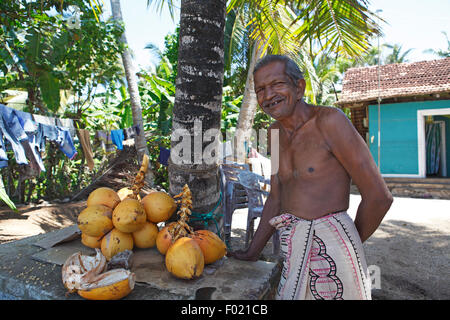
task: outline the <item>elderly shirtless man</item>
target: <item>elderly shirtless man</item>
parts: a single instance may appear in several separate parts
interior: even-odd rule
[[[336,108],[310,105],[304,102],[305,81],[297,65],[290,59],[284,56],[272,55],[261,59],[254,69],[254,83],[258,102],[263,111],[276,120],[269,128],[269,133],[278,130],[279,140],[279,159],[278,172],[272,173],[270,193],[266,201],[258,228],[247,250],[231,251],[228,255],[237,259],[255,261],[276,228],[280,230],[281,250],[284,260],[281,278],[277,292],[277,299],[371,299],[371,285],[362,245],[378,227],[393,201],[392,197],[364,141],[343,112]],[[352,178],[362,197],[354,222],[346,212],[349,206],[350,183]]]

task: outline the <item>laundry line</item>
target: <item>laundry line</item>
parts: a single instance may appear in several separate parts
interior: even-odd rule
[[[76,142],[80,143],[89,168],[92,171],[94,166],[92,147],[91,144],[91,136],[92,130],[78,129],[75,127],[73,119],[52,117],[33,114],[5,106],[6,105],[0,104],[0,168],[8,166],[8,157],[6,152],[12,149],[17,164],[24,165],[29,165],[38,172],[42,171],[46,171],[42,160],[42,153],[45,149],[45,145],[47,141],[54,141],[58,147],[69,159],[73,160],[78,153],[75,147]],[[140,134],[139,127],[135,126],[129,128],[112,130],[95,130],[94,135],[94,146],[98,146],[107,154],[114,152],[116,148],[122,150],[124,140],[131,139]],[[77,130],[80,138],[78,140]]]

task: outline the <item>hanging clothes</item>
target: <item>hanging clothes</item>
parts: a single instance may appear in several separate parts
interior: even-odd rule
[[[17,110],[16,111],[19,121],[21,124],[29,139],[21,141],[21,142],[25,150],[26,155],[29,161],[30,159],[30,164],[32,171],[37,176],[41,171],[45,172],[46,170],[42,158],[40,145],[40,141],[38,142],[37,135],[42,133],[38,133],[39,124],[35,122],[33,116],[29,113]]]
[[[23,147],[21,141],[27,140],[28,136],[21,125],[15,109],[9,108],[2,104],[0,104],[0,113],[1,117],[0,122],[0,130],[5,138],[8,140],[14,153],[15,159],[18,164],[29,164]]]
[[[168,162],[170,155],[170,150],[163,147],[159,147],[160,151],[158,159],[158,162],[163,165],[168,166]]]
[[[0,129],[0,168],[7,167],[8,165],[8,158],[6,152],[6,148],[4,139],[3,135]],[[2,121],[1,118],[0,121]]]
[[[42,128],[42,137],[47,140],[55,142],[60,150],[71,160],[77,155],[77,151],[75,147],[70,133],[68,129],[63,128],[56,126],[41,124]],[[42,141],[39,142],[42,143]]]
[[[58,129],[58,136],[57,141],[59,149],[71,160],[73,160],[77,154],[77,151],[74,145],[71,135],[70,131],[67,129],[59,127],[55,127]]]
[[[115,130],[111,130],[111,139],[112,141],[116,146],[118,150],[122,150],[123,149],[124,131],[123,129],[119,129]]]
[[[69,130],[70,134],[73,139],[76,135],[76,127],[75,127],[73,119],[65,118],[61,118],[63,119],[56,118],[56,126],[64,128]]]
[[[47,125],[54,126],[58,123],[56,123],[56,118],[39,115],[35,115],[34,113],[33,117],[34,121],[38,123]]]
[[[111,138],[111,133],[107,131],[102,130],[98,130],[97,132],[96,130],[95,141],[95,146],[101,148],[107,155],[115,152],[115,148]]]
[[[88,168],[92,171],[94,167],[93,152],[92,150],[89,131],[84,129],[78,129],[80,141],[83,151],[87,164]]]
[[[124,140],[126,140],[133,139],[135,136],[140,134],[140,130],[138,126],[136,125],[134,126],[129,128],[123,129],[124,135]]]

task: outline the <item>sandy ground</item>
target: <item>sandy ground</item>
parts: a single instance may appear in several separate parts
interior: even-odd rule
[[[450,200],[406,198],[395,197],[391,207],[377,231],[364,243],[365,254],[373,282],[372,299],[383,300],[405,300],[409,299],[420,300],[424,299],[431,300],[450,299]],[[232,226],[233,236],[239,237],[245,235],[246,219],[246,212],[244,208],[234,212]],[[359,195],[350,195],[349,215],[354,219],[361,198]],[[270,242],[262,253],[270,260],[272,248]]]
[[[364,244],[367,262],[373,272],[373,298],[379,300],[402,299],[426,299],[433,300],[450,298],[450,200],[403,198],[396,197],[392,206],[379,228]],[[19,214],[4,207],[0,208],[0,243],[7,242],[65,227],[73,224],[79,212],[85,208],[85,200],[73,203],[44,203],[19,207]],[[233,218],[231,243],[234,249],[244,246],[244,241],[246,221],[246,209],[235,210]],[[349,213],[354,218],[361,197],[357,195],[351,195]],[[262,253],[269,261],[274,258],[270,241]]]

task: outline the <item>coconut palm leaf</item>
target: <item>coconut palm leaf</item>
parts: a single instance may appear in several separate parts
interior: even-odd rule
[[[147,7],[149,7],[153,4],[156,8],[157,12],[162,13],[162,11],[165,6],[168,8],[170,16],[171,16],[172,20],[174,19],[174,10],[176,7],[175,3],[178,2],[175,0],[147,0]]]
[[[231,0],[228,6],[228,10],[243,6],[248,5],[254,18],[251,23],[255,31],[252,35],[268,41],[265,46],[272,46],[276,51],[279,40],[294,39],[298,42],[297,46],[303,45],[309,41],[311,50],[314,39],[318,41],[320,49],[342,53],[348,56],[358,56],[369,48],[369,36],[380,31],[374,19],[376,15],[368,10],[366,1],[348,0],[286,0],[274,1],[262,0]],[[290,17],[291,21],[286,20],[289,12],[293,12]],[[287,8],[282,10],[279,8]]]
[[[302,44],[306,42],[312,34],[317,40],[318,38],[322,48],[341,53],[350,56],[358,56],[369,48],[369,36],[380,31],[374,19],[376,17],[374,13],[370,12],[367,7],[367,1],[347,0],[306,0],[304,1],[290,1],[292,4],[297,2],[297,9],[299,13],[297,19],[304,21],[308,21],[308,25],[303,25],[296,33],[298,39]]]

